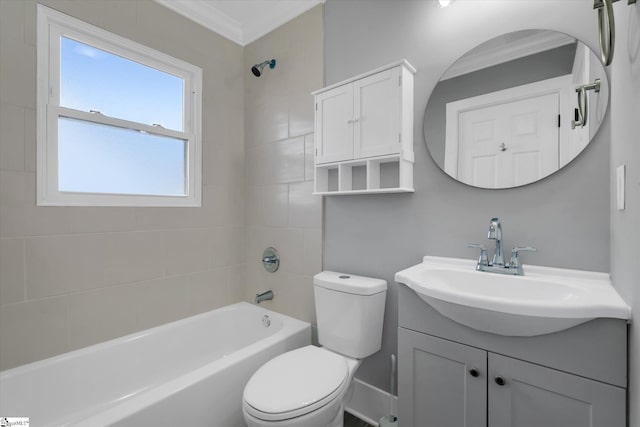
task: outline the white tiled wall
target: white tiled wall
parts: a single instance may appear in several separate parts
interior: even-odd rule
[[[309,93],[323,86],[323,51],[322,8],[319,6],[245,47],[245,70],[249,70],[252,65],[275,57],[277,64],[274,70],[266,68],[259,79],[249,72],[245,73],[246,243],[245,298],[252,302],[256,293],[271,289],[275,292],[275,299],[263,305],[315,324],[315,312],[311,277],[322,269],[322,196],[313,196],[313,98]],[[280,270],[269,274],[261,265],[262,250],[272,245],[279,251],[281,258]]]
[[[245,223],[244,194],[244,89],[246,70],[243,48],[197,25],[150,0],[41,0],[43,4],[199,66],[203,69],[203,208],[125,208],[35,207],[35,38],[36,0],[0,0],[0,370],[6,369],[225,305],[243,299]],[[287,176],[300,175],[299,167],[286,172]],[[288,216],[273,208],[271,217]],[[279,198],[289,201],[286,190]]]

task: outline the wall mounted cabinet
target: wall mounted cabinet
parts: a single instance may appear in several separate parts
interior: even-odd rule
[[[436,312],[404,285],[399,285],[398,363],[399,419],[406,426],[471,427],[624,427],[626,423],[626,324],[624,320],[598,319],[557,333],[532,337],[509,337],[480,332],[458,324]]]
[[[314,92],[315,100],[315,194],[348,194],[394,192],[413,192],[413,75],[416,71],[409,63],[403,60]]]

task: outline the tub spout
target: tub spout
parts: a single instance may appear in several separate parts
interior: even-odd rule
[[[274,295],[273,290],[269,290],[262,293],[256,294],[255,301],[256,304],[259,304],[264,301],[271,300],[273,299]]]

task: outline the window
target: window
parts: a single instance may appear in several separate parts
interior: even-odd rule
[[[201,206],[201,69],[38,4],[38,36],[37,191],[38,205],[89,206]]]

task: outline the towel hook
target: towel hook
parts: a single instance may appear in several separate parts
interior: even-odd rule
[[[579,86],[575,89],[578,94],[578,119],[571,122],[571,128],[574,129],[578,126],[583,127],[587,124],[588,110],[588,102],[587,91],[592,90],[597,93],[601,92],[600,91],[601,83],[601,79],[595,79],[594,83]]]

